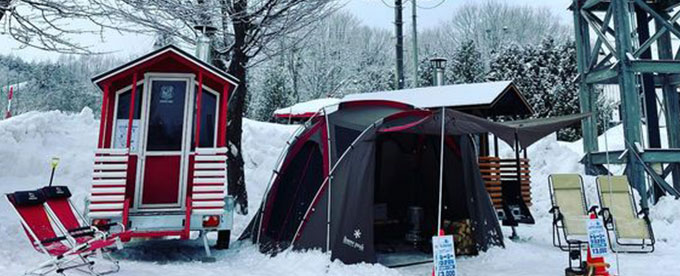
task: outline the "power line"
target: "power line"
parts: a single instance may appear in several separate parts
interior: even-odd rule
[[[434,9],[442,5],[445,1],[446,0],[442,0],[442,1],[435,5],[430,7],[426,7],[418,5],[415,5],[419,8],[424,9]]]
[[[397,7],[393,5],[391,5],[387,2],[384,1],[386,0],[381,0],[382,3],[389,8],[393,9]],[[411,0],[404,0],[403,2],[402,0],[402,5],[409,2]],[[402,8],[403,10],[403,7]]]

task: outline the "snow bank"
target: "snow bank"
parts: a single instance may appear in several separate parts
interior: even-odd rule
[[[58,185],[68,185],[74,192],[74,202],[81,204],[88,191],[91,177],[93,153],[95,148],[98,124],[94,119],[91,109],[84,109],[80,114],[67,114],[56,111],[48,112],[29,112],[0,122],[0,193],[4,194],[18,190],[26,190],[35,189],[48,184],[50,172],[49,160],[54,156],[59,156],[61,161],[54,183]],[[4,275],[19,275],[31,264],[38,260],[36,253],[30,246],[20,226],[18,219],[4,198],[0,204],[0,252],[0,271],[5,271]]]
[[[88,108],[77,114],[68,114],[57,111],[25,113],[0,122],[0,193],[8,193],[19,190],[36,189],[47,184],[50,173],[49,161],[55,155],[62,160],[55,176],[55,185],[68,185],[74,194],[73,201],[82,210],[84,200],[89,191],[94,152],[97,140],[99,122]],[[208,265],[198,262],[204,254],[201,243],[164,241],[156,243],[132,245],[120,254],[122,270],[120,275],[146,275],[161,272],[165,275],[222,275],[226,273],[236,275],[399,275],[398,271],[388,269],[382,266],[365,264],[349,266],[330,261],[327,255],[317,251],[305,252],[285,252],[273,258],[258,252],[254,246],[238,246],[230,251],[216,252],[219,262]],[[287,141],[298,126],[278,125],[245,119],[243,134],[243,153],[248,193],[250,199],[249,216],[235,216],[233,240],[241,232],[257,209],[278,156]],[[0,207],[0,275],[21,275],[27,269],[44,258],[31,247],[21,228],[19,221],[6,200],[1,199]]]
[[[235,219],[234,229],[233,233],[240,234],[247,225],[252,217],[259,208],[259,204],[269,182],[277,161],[287,141],[299,126],[295,125],[285,125],[275,124],[244,119],[242,142],[243,148],[243,154],[245,169],[245,178],[247,185],[247,191],[249,199],[248,216],[237,216]]]
[[[89,190],[94,150],[96,146],[98,122],[88,108],[77,114],[69,114],[58,112],[30,112],[0,122],[0,193],[6,193],[18,190],[34,189],[45,185],[49,178],[49,161],[52,156],[60,156],[61,163],[55,178],[55,184],[70,186],[74,194],[74,202],[82,208],[82,202]],[[208,265],[198,262],[203,253],[201,246],[195,242],[164,242],[131,246],[118,256],[122,259],[122,275],[145,275],[161,272],[165,275],[260,275],[423,275],[431,273],[431,264],[395,270],[369,264],[347,265],[330,261],[328,255],[317,251],[303,252],[284,252],[273,258],[259,253],[253,245],[237,244],[231,250],[216,252],[219,262]],[[459,258],[460,275],[560,275],[567,264],[567,255],[551,246],[551,216],[547,213],[550,203],[547,180],[551,173],[583,173],[583,166],[578,163],[581,157],[580,144],[558,142],[553,134],[537,143],[528,150],[532,168],[532,211],[536,219],[536,225],[518,227],[520,241],[506,240],[506,249],[494,248],[477,257]],[[258,207],[278,157],[286,142],[297,126],[288,126],[244,120],[243,153],[249,201],[249,215],[235,217],[234,237],[244,228]],[[680,201],[664,197],[660,203],[652,208],[650,216],[659,242],[655,253],[645,255],[619,254],[621,275],[675,275],[680,268],[680,234]],[[5,200],[0,201],[0,275],[19,275],[42,258],[29,245],[16,217]],[[584,177],[589,199],[597,199],[593,177]],[[504,145],[501,151],[503,156],[512,157],[511,149]],[[610,141],[617,141],[612,134]]]

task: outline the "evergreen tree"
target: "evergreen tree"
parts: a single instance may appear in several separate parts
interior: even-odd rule
[[[273,117],[273,112],[277,109],[293,104],[294,98],[294,94],[288,82],[288,79],[285,68],[277,65],[270,68],[265,72],[265,76],[262,84],[263,88],[261,100],[258,106],[259,110],[257,113],[257,119],[264,121],[271,121]]]
[[[466,83],[476,83],[484,80],[484,65],[482,59],[482,54],[477,49],[473,40],[469,40],[459,45],[454,52],[449,64],[447,72],[447,83],[459,84]]]
[[[420,59],[418,66],[418,74],[417,87],[428,87],[434,85],[434,70],[431,65],[429,60],[433,57],[428,56]]]

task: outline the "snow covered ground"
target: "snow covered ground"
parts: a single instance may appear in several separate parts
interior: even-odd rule
[[[67,114],[59,112],[31,112],[0,122],[0,192],[4,193],[41,187],[49,180],[49,161],[52,156],[58,156],[62,159],[54,182],[59,185],[68,185],[74,193],[74,201],[81,205],[89,189],[94,149],[96,145],[98,122],[88,108],[77,114]],[[339,262],[330,262],[326,254],[319,252],[285,252],[273,258],[259,253],[255,247],[245,244],[234,244],[231,250],[217,252],[218,262],[210,264],[201,263],[202,249],[197,242],[169,242],[165,241],[133,246],[117,255],[121,260],[121,275],[147,275],[160,272],[167,276],[176,275],[324,275],[429,275],[432,265],[423,265],[395,270],[372,264],[345,265]],[[567,255],[551,246],[551,216],[547,213],[550,203],[548,193],[547,176],[552,173],[565,172],[583,173],[583,167],[578,164],[580,157],[580,145],[557,142],[553,135],[532,146],[529,151],[532,168],[533,213],[537,221],[536,225],[517,228],[522,239],[515,241],[506,240],[506,248],[494,248],[476,257],[458,258],[460,275],[562,275],[567,262]],[[234,237],[244,228],[257,208],[278,156],[295,127],[277,125],[246,120],[244,124],[244,155],[250,203],[250,216],[236,216]],[[619,267],[622,275],[678,275],[680,266],[680,201],[665,198],[650,211],[658,242],[656,253],[644,255],[619,255]],[[18,219],[4,199],[0,201],[0,275],[20,275],[43,257],[32,249],[20,227]],[[585,177],[589,198],[596,199],[593,177]],[[616,142],[616,134],[610,134],[610,142]],[[615,257],[607,260],[614,263]]]

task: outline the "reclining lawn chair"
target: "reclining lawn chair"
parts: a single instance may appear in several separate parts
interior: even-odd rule
[[[123,241],[130,240],[131,231],[126,231],[125,227],[120,223],[111,223],[103,225],[92,226],[88,224],[86,219],[78,212],[70,200],[71,194],[69,189],[65,186],[49,186],[41,189],[41,191],[46,198],[46,204],[48,212],[63,225],[65,230],[70,234],[77,234],[89,231],[96,231],[108,232],[114,226],[120,227],[121,231],[115,233],[111,232],[107,233],[107,238],[118,238]],[[76,240],[80,242],[86,241],[91,236],[84,236]]]
[[[549,212],[553,215],[553,245],[559,248],[563,251],[569,252],[578,249],[588,241],[586,227],[588,210],[584,191],[583,180],[579,174],[553,174],[549,176],[549,182],[552,207]]]
[[[608,236],[610,246],[613,252],[630,253],[650,253],[654,251],[655,239],[649,218],[647,209],[638,210],[626,176],[598,176],[596,182],[601,209],[600,213],[603,217]],[[611,231],[615,236],[611,238]],[[611,242],[614,237],[615,242]]]
[[[100,273],[94,271],[94,262],[88,258],[116,244],[117,239],[108,239],[102,232],[86,231],[71,235],[63,230],[63,226],[57,221],[50,217],[45,207],[45,195],[39,190],[34,191],[21,191],[5,195],[20,218],[21,224],[33,247],[39,252],[49,255],[50,259],[37,265],[37,267],[26,272],[29,275],[45,275],[53,272],[61,274],[68,270],[75,269],[93,275],[99,275],[118,271],[118,265],[114,263],[116,269]],[[55,232],[53,225],[57,226],[60,235]],[[90,238],[82,238],[88,236]]]

